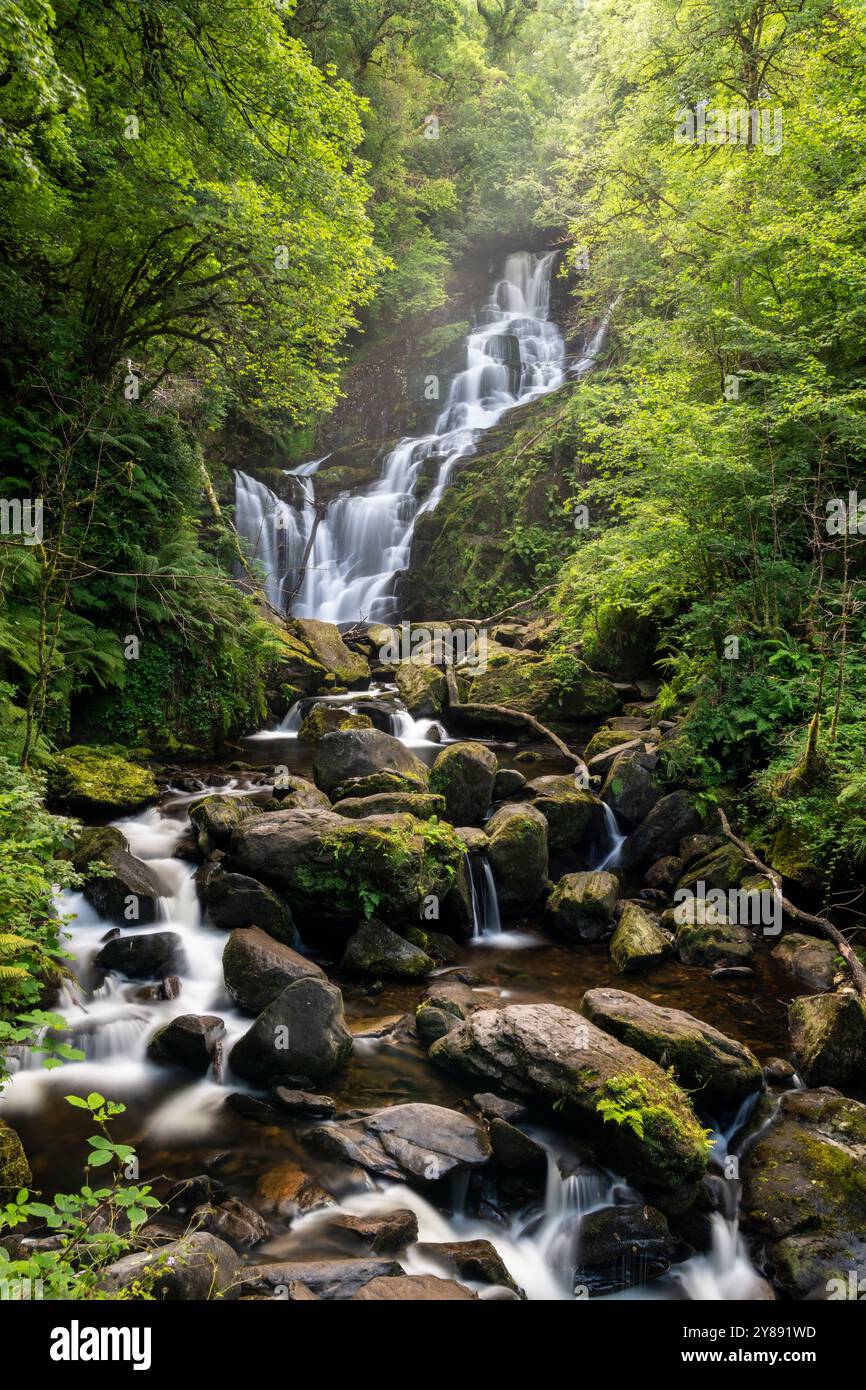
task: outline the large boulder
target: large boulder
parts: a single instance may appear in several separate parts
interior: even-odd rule
[[[100,1276],[99,1287],[111,1298],[117,1298],[127,1291],[134,1297],[134,1287],[145,1281],[149,1291],[157,1301],[200,1301],[210,1299],[236,1297],[235,1280],[240,1268],[240,1258],[227,1242],[207,1232],[198,1231],[149,1251],[135,1252],[125,1256],[108,1266]]]
[[[155,1033],[148,1044],[147,1055],[153,1061],[161,1064],[178,1066],[187,1070],[203,1074],[209,1070],[218,1047],[225,1034],[225,1026],[222,1019],[214,1015],[190,1015],[178,1015]]]
[[[280,804],[280,809],[315,809],[330,810],[330,798],[310,781],[305,778],[281,772],[273,787],[273,796]]]
[[[418,979],[429,975],[434,968],[434,962],[423,950],[395,933],[382,923],[374,919],[359,927],[347,944],[340,967],[349,973],[374,978],[382,976],[399,979]]]
[[[595,1145],[602,1160],[636,1184],[646,1197],[666,1211],[683,1211],[693,1202],[706,1167],[709,1144],[685,1094],[658,1065],[570,1010],[550,1003],[481,1010],[433,1044],[429,1055],[436,1063],[476,1081],[491,1082],[559,1113]]]
[[[228,931],[256,927],[277,940],[290,944],[295,940],[295,929],[290,910],[275,892],[253,878],[240,874],[218,870],[207,875],[204,890],[207,907],[215,926]]]
[[[415,790],[427,790],[428,772],[426,765],[418,758],[398,739],[375,728],[370,729],[346,730],[327,734],[317,742],[314,758],[314,779],[317,786],[330,795],[338,786],[351,780],[386,771],[395,772],[413,781]]]
[[[610,957],[619,972],[627,973],[649,969],[661,963],[671,955],[674,949],[673,938],[666,932],[636,903],[628,903],[624,908],[610,943]]]
[[[839,971],[837,964],[837,948],[829,941],[792,932],[786,934],[771,952],[772,957],[797,985],[804,987],[812,994],[825,993],[832,989]]]
[[[665,855],[674,853],[681,839],[699,830],[701,822],[690,795],[681,789],[661,798],[638,826],[627,838],[622,847],[620,861],[623,867],[628,870],[641,870]]]
[[[446,747],[437,756],[430,773],[430,789],[445,798],[445,816],[452,824],[461,825],[480,822],[489,810],[498,763],[495,754],[483,744],[475,742],[457,742]]]
[[[532,798],[532,803],[545,817],[548,827],[548,842],[551,850],[578,850],[600,840],[606,819],[601,802],[593,793],[578,786],[573,777],[565,775],[549,775],[535,779],[525,788]]]
[[[324,979],[303,978],[286,987],[262,1012],[251,1027],[232,1048],[229,1058],[231,1067],[239,1076],[259,1084],[286,1076],[304,1076],[318,1083],[329,1076],[346,1060],[352,1049],[352,1037],[345,1025],[342,995],[336,987]]]
[[[296,619],[288,625],[288,632],[306,646],[315,661],[328,673],[332,673],[341,685],[357,685],[370,677],[370,668],[366,658],[348,648],[334,624],[315,619]]]
[[[761,1085],[761,1066],[748,1048],[686,1012],[658,1006],[632,994],[613,989],[600,988],[587,991],[581,1003],[581,1012],[601,1029],[665,1067],[673,1066],[678,1082],[690,1092],[697,1092],[693,1099],[702,1109],[717,1104],[734,1104]]]
[[[500,905],[506,911],[531,906],[541,897],[547,884],[548,862],[547,822],[542,814],[531,804],[506,803],[497,810],[485,826],[489,842],[488,852]]]
[[[302,929],[357,922],[360,912],[375,913],[389,924],[417,922],[429,895],[443,899],[456,880],[464,849],[455,832],[446,825],[420,821],[405,813],[354,820],[329,811],[272,811],[244,822],[232,837],[229,867],[272,883],[291,902],[293,914]]]
[[[566,939],[590,942],[599,940],[611,929],[618,892],[618,880],[614,875],[606,872],[589,871],[563,875],[547,900],[547,916],[552,929]]]
[[[102,917],[119,925],[147,924],[156,919],[158,899],[163,895],[163,886],[156,874],[147,863],[129,853],[126,841],[119,830],[110,826],[85,829],[79,837],[74,858],[74,866],[85,875],[82,891],[86,899]],[[91,865],[98,866],[99,872],[90,871]]]
[[[792,1041],[801,1072],[808,1083],[815,1086],[827,1085],[842,1086],[866,1074],[866,1010],[859,996],[852,991],[843,990],[838,993],[799,997],[789,1005],[789,1023]]]
[[[430,793],[414,792],[393,792],[361,797],[346,798],[335,803],[334,809],[338,814],[355,819],[360,819],[372,816],[407,813],[421,820],[440,819],[445,816],[445,800],[443,796]]]
[[[397,794],[422,794],[426,792],[426,782],[422,782],[416,773],[402,772],[386,769],[366,775],[348,778],[334,787],[330,795],[334,810],[338,810],[341,802],[348,800],[356,801],[380,795],[389,796]]]
[[[549,658],[528,650],[502,650],[496,651],[496,660],[491,660],[486,670],[473,678],[469,693],[469,701],[498,705],[530,714],[542,720],[584,721],[609,715],[620,707],[620,697],[612,683],[575,658]]]
[[[684,922],[676,928],[676,947],[679,958],[684,964],[709,968],[749,966],[754,954],[754,940],[746,928],[722,920],[710,921]]]
[[[485,1128],[460,1112],[436,1105],[414,1102],[384,1108],[360,1119],[341,1122],[315,1130],[311,1138],[319,1149],[330,1156],[359,1165],[381,1176],[434,1182],[454,1171],[466,1171],[486,1165],[491,1155],[491,1145]]]
[[[793,1298],[846,1298],[852,1271],[864,1270],[866,1259],[866,1106],[828,1090],[791,1091],[781,1096],[776,1116],[746,1151],[742,1163],[742,1224],[753,1252],[772,1281]]]
[[[88,819],[106,818],[132,814],[157,801],[159,790],[152,771],[101,747],[76,744],[53,756],[48,768],[47,791],[49,802]]]
[[[240,1008],[259,1015],[287,986],[300,979],[312,978],[325,979],[324,973],[319,966],[285,944],[273,939],[261,929],[254,927],[232,931],[223,953],[223,967],[226,991]]]
[[[601,799],[608,805],[624,828],[630,830],[635,829],[649,814],[662,797],[662,790],[658,785],[654,774],[659,755],[647,752],[641,747],[632,750],[621,752],[613,761],[607,773],[601,792]]]
[[[321,703],[313,707],[305,716],[298,730],[297,738],[300,745],[314,745],[326,734],[338,731],[368,729],[374,726],[368,715],[351,713],[340,706]]]
[[[476,1239],[463,1241],[423,1242],[417,1246],[417,1254],[432,1259],[449,1273],[477,1283],[507,1287],[518,1293],[518,1287],[498,1252],[489,1240]]]
[[[32,1175],[21,1140],[16,1132],[0,1117],[0,1204],[12,1201],[19,1189],[31,1187]]]
[[[428,662],[418,659],[410,660],[397,666],[394,677],[400,697],[409,711],[415,716],[421,718],[434,718],[442,714],[447,690],[447,681],[444,673]]]
[[[94,958],[94,965],[104,970],[116,972],[131,979],[146,980],[160,980],[186,971],[187,963],[181,937],[171,930],[113,937],[104,944]]]
[[[692,860],[676,885],[678,889],[695,892],[699,883],[703,883],[706,891],[713,889],[725,890],[738,887],[754,873],[754,868],[739,849],[730,842],[725,842]]]
[[[199,848],[206,855],[217,849],[227,848],[234,830],[246,819],[261,813],[261,808],[248,798],[231,796],[226,794],[214,794],[194,803],[189,810],[190,819],[198,834]]]

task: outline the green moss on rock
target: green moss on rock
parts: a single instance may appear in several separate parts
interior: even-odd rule
[[[50,801],[83,816],[124,815],[143,809],[158,798],[159,789],[151,771],[99,746],[75,745],[54,756],[48,770],[48,794]]]

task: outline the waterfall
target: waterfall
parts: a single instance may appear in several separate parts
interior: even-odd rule
[[[563,381],[564,345],[558,329],[548,318],[553,253],[538,256],[523,252],[510,255],[466,342],[467,366],[455,376],[431,435],[402,439],[384,460],[382,475],[365,493],[336,496],[316,525],[314,472],[321,460],[292,471],[304,486],[304,504],[295,509],[245,474],[236,472],[236,526],[266,573],[266,595],[275,607],[285,608],[298,579],[298,569],[315,524],[315,530],[301,588],[291,605],[293,614],[339,623],[359,620],[384,621],[395,617],[394,589],[398,574],[408,567],[416,518],[436,506],[448,484],[456,462],[472,453],[479,435],[495,424],[508,409],[557,388]],[[423,464],[432,457],[438,464],[436,482],[421,504],[414,493]]]
[[[606,803],[602,802],[606,835],[606,841],[599,863],[593,867],[592,871],[597,872],[613,868],[618,865],[621,849],[626,837],[620,830],[617,819],[613,811]]]

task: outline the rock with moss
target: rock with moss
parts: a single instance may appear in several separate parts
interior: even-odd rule
[[[526,778],[518,770],[510,768],[500,768],[497,772],[494,780],[493,801],[499,801],[512,797],[520,793],[526,784]]]
[[[479,1008],[479,1001],[470,986],[460,981],[445,979],[431,986],[416,1010],[416,1024],[419,1036],[424,1045],[428,1048],[441,1037],[464,1021]]]
[[[422,821],[405,814],[375,816],[357,820],[326,811],[274,811],[244,821],[233,834],[227,868],[263,880],[285,896],[301,929],[356,923],[360,914],[377,915],[390,925],[422,920],[425,902],[432,896],[441,902],[455,883],[464,852],[462,842],[448,825]]]
[[[430,789],[444,797],[446,808],[445,815],[452,824],[461,825],[481,821],[490,807],[498,764],[495,754],[483,744],[475,742],[457,742],[446,747],[437,755],[430,773]]]
[[[393,675],[401,699],[412,714],[420,718],[436,718],[442,713],[447,692],[447,682],[444,673],[435,666],[421,659],[415,659],[400,664]]]
[[[548,842],[551,850],[586,850],[590,845],[599,843],[604,833],[605,817],[603,807],[598,797],[591,792],[578,786],[573,777],[566,775],[550,775],[537,778],[527,784],[526,792],[531,796],[533,806],[543,814],[548,824]]]
[[[261,807],[248,798],[219,794],[214,794],[192,804],[189,809],[189,817],[198,834],[199,849],[206,855],[217,849],[227,848],[234,830],[245,820],[261,813]]]
[[[408,813],[421,820],[429,820],[433,818],[445,818],[445,800],[443,796],[431,793],[413,792],[394,792],[362,797],[345,798],[334,803],[334,810],[340,815],[355,818],[364,818],[369,816],[402,813]]]
[[[629,834],[622,847],[620,861],[624,869],[631,870],[643,869],[663,856],[675,852],[682,838],[699,830],[701,822],[694,805],[693,799],[687,791],[679,790],[662,797],[638,826]]]
[[[866,1076],[866,1008],[858,995],[850,990],[842,990],[836,993],[802,996],[792,1001],[789,1007],[789,1024],[792,1042],[801,1072],[808,1084],[842,1086]]]
[[[313,706],[301,723],[297,737],[300,745],[313,745],[326,734],[342,730],[370,729],[374,726],[367,715],[351,713],[337,705],[319,704]]]
[[[113,827],[100,827],[93,830],[85,830],[79,840],[76,855],[78,861],[89,855],[89,864],[95,871],[85,873],[82,890],[86,899],[102,917],[120,926],[133,926],[151,923],[157,917],[159,899],[165,894],[163,885],[151,866],[109,839],[107,834]]]
[[[428,771],[426,765],[397,739],[377,729],[371,728],[337,732],[324,735],[316,745],[314,760],[314,779],[317,786],[335,799],[335,789],[358,779],[386,772],[400,775],[408,779],[414,785],[397,787],[381,786],[374,790],[428,790]],[[374,794],[372,788],[368,793],[358,792],[354,794]]]
[[[695,892],[698,884],[703,883],[707,892],[711,889],[736,889],[754,874],[753,867],[740,850],[731,843],[725,843],[692,861],[677,883],[677,889]]]
[[[713,923],[684,923],[677,928],[675,941],[678,955],[683,964],[710,968],[745,966],[749,965],[754,954],[754,941],[748,930],[740,926],[721,921]]]
[[[581,1012],[595,1024],[624,1043],[666,1067],[673,1066],[678,1082],[693,1095],[693,1102],[703,1109],[708,1106],[737,1104],[745,1095],[761,1087],[761,1065],[747,1047],[684,1011],[658,1006],[630,993],[613,989],[601,988],[588,991],[581,1002]]]
[[[567,1008],[547,1003],[481,1010],[433,1044],[429,1055],[435,1063],[475,1081],[490,1083],[550,1108],[594,1146],[602,1161],[634,1183],[649,1200],[667,1212],[684,1211],[694,1200],[707,1165],[709,1142],[684,1092],[658,1065]]]
[[[648,969],[660,964],[674,952],[673,937],[659,926],[638,904],[628,902],[622,913],[610,943],[610,955],[616,969],[623,974]]]
[[[409,980],[423,978],[434,970],[434,961],[418,946],[405,939],[376,919],[372,919],[358,928],[348,941],[341,963],[341,968],[348,973],[373,978],[384,977]]]
[[[787,933],[771,953],[773,959],[797,985],[804,987],[811,994],[825,993],[832,989],[836,980],[842,973],[842,963],[837,954],[837,949],[830,941],[794,932]]]
[[[546,909],[549,925],[559,935],[569,940],[591,942],[599,940],[609,932],[613,923],[613,915],[618,893],[618,881],[615,875],[602,871],[589,871],[563,875],[548,898]]]
[[[472,702],[497,704],[528,713],[545,722],[560,720],[577,722],[611,714],[620,707],[620,698],[613,684],[573,656],[551,657],[524,650],[504,649],[505,655],[495,662],[489,660],[487,670],[473,677],[469,697]]]
[[[786,879],[804,889],[813,889],[820,885],[821,876],[814,863],[807,840],[797,828],[783,823],[773,837],[768,847],[766,858],[768,864]]]
[[[79,745],[70,747],[53,756],[48,770],[47,789],[49,801],[54,805],[86,818],[110,817],[133,814],[158,800],[159,790],[151,770],[97,746]]]
[[[277,778],[273,790],[273,797],[279,804],[281,809],[330,809],[330,798],[308,779],[281,772]]]
[[[307,647],[313,658],[326,672],[334,674],[341,685],[352,686],[369,679],[370,673],[369,664],[365,658],[347,647],[335,625],[320,619],[296,619],[287,625],[290,633],[295,636]]]
[[[742,1187],[741,1221],[754,1257],[778,1287],[793,1298],[841,1299],[850,1296],[850,1272],[866,1268],[866,1106],[830,1090],[800,1091],[782,1094],[775,1117],[744,1154],[741,1167]]]
[[[598,729],[584,749],[584,757],[588,764],[593,757],[621,748],[627,743],[636,743],[632,731],[605,725]]]
[[[601,798],[613,812],[625,830],[633,830],[642,822],[661,798],[663,792],[654,775],[659,757],[654,753],[647,753],[642,746],[637,749],[621,752],[613,761],[607,773],[601,792]]]
[[[0,1203],[13,1202],[18,1191],[23,1188],[30,1188],[32,1184],[32,1175],[22,1143],[16,1131],[0,1117]]]
[[[497,810],[485,826],[489,844],[488,853],[500,906],[507,911],[530,906],[540,899],[546,888],[548,871],[547,821],[534,806],[506,803]]]
[[[633,1203],[602,1208],[588,1213],[581,1219],[575,1284],[588,1287],[591,1297],[595,1292],[602,1294],[646,1283],[663,1275],[679,1254],[678,1242],[671,1233],[663,1213],[648,1205]]]
[[[330,794],[331,803],[336,810],[339,804],[348,800],[355,801],[369,798],[374,796],[415,795],[427,793],[427,776],[425,767],[425,775],[386,770],[348,779],[334,787]]]

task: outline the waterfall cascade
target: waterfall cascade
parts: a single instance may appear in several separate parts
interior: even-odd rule
[[[236,473],[236,526],[266,573],[266,596],[275,607],[286,608],[301,576],[300,567],[312,535],[312,543],[298,592],[291,605],[293,615],[337,622],[393,620],[395,613],[394,587],[397,575],[408,566],[416,517],[438,505],[457,461],[473,452],[477,438],[509,409],[554,389],[563,382],[565,353],[561,333],[548,317],[553,252],[539,257],[523,251],[507,257],[503,271],[467,340],[467,366],[455,375],[432,434],[402,440],[385,458],[381,476],[366,493],[337,496],[316,524],[315,471],[322,459],[292,471],[303,491],[297,508],[281,500],[261,483],[243,473]],[[421,501],[416,491],[422,467],[430,458],[438,464],[433,490]],[[602,341],[599,333],[571,373],[588,371]]]

